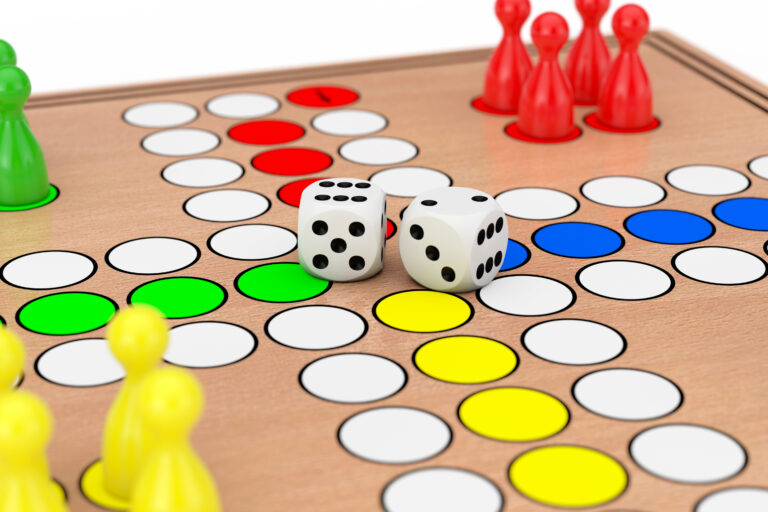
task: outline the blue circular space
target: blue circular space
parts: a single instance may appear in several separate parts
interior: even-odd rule
[[[716,205],[713,211],[715,216],[721,221],[731,226],[744,229],[758,231],[768,231],[768,199],[760,198],[734,198],[722,202]]]
[[[527,247],[515,240],[509,239],[507,245],[505,256],[501,266],[500,271],[505,271],[517,268],[525,264],[530,258],[530,252]]]
[[[688,244],[702,241],[712,236],[715,230],[713,224],[703,217],[687,212],[675,210],[650,210],[637,213],[627,218],[624,224],[626,229],[633,235],[644,240],[657,243],[674,245],[681,244]]]
[[[605,256],[619,251],[624,246],[624,240],[618,233],[609,228],[591,223],[568,222],[547,225],[534,233],[532,238],[535,245],[546,252],[560,256],[575,258],[591,258]]]

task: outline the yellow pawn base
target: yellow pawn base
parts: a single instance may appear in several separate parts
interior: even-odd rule
[[[83,493],[86,498],[93,503],[103,508],[119,511],[127,511],[130,507],[130,503],[112,494],[106,490],[104,483],[103,466],[100,459],[87,467],[80,480],[80,486]]]

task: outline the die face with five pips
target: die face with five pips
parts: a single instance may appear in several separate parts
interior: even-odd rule
[[[383,190],[367,181],[351,178],[334,178],[315,182],[305,189],[302,195],[299,209],[298,232],[299,263],[310,275],[332,281],[355,281],[372,277],[382,269],[386,236],[386,199]]]
[[[488,194],[474,189],[457,187],[447,187],[425,192],[416,197],[404,212],[399,242],[400,256],[406,270],[415,281],[432,290],[461,293],[477,289],[491,282],[500,269],[505,255],[508,237],[508,229],[506,217],[499,204]]]

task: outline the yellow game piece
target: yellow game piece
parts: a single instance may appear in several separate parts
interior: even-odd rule
[[[124,382],[108,413],[103,434],[102,449],[103,483],[107,492],[123,500],[130,500],[136,479],[150,449],[150,441],[143,424],[139,409],[139,393],[145,379],[159,364],[168,344],[168,327],[162,315],[154,308],[144,305],[136,305],[120,311],[108,326],[106,336],[113,353],[123,366],[126,374]]]
[[[151,452],[136,484],[131,508],[131,512],[219,512],[221,508],[216,484],[203,463],[189,443],[189,433],[200,417],[204,404],[203,390],[195,377],[186,370],[169,367],[157,370],[148,377],[140,395],[142,417],[155,439]]]
[[[24,346],[19,338],[12,332],[5,327],[0,326],[0,395],[12,389],[18,381],[22,374],[26,358]]]
[[[0,399],[0,463],[5,469],[0,484],[0,512],[67,512],[67,506],[58,487],[51,479],[45,452],[53,427],[52,416],[46,404],[34,394],[26,391],[18,391],[13,393],[5,393]]]

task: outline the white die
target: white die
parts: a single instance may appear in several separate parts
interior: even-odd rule
[[[382,269],[386,236],[386,197],[381,188],[367,181],[353,178],[332,178],[313,183],[304,190],[301,197],[298,220],[298,242],[299,262],[304,269],[313,276],[332,281],[354,281],[372,277]]]
[[[411,277],[424,287],[434,290],[460,293],[477,289],[491,282],[500,269],[505,255],[508,238],[508,230],[506,217],[500,205],[488,194],[471,188],[447,187],[425,192],[416,197],[404,212],[399,240],[399,252],[405,268]]]

